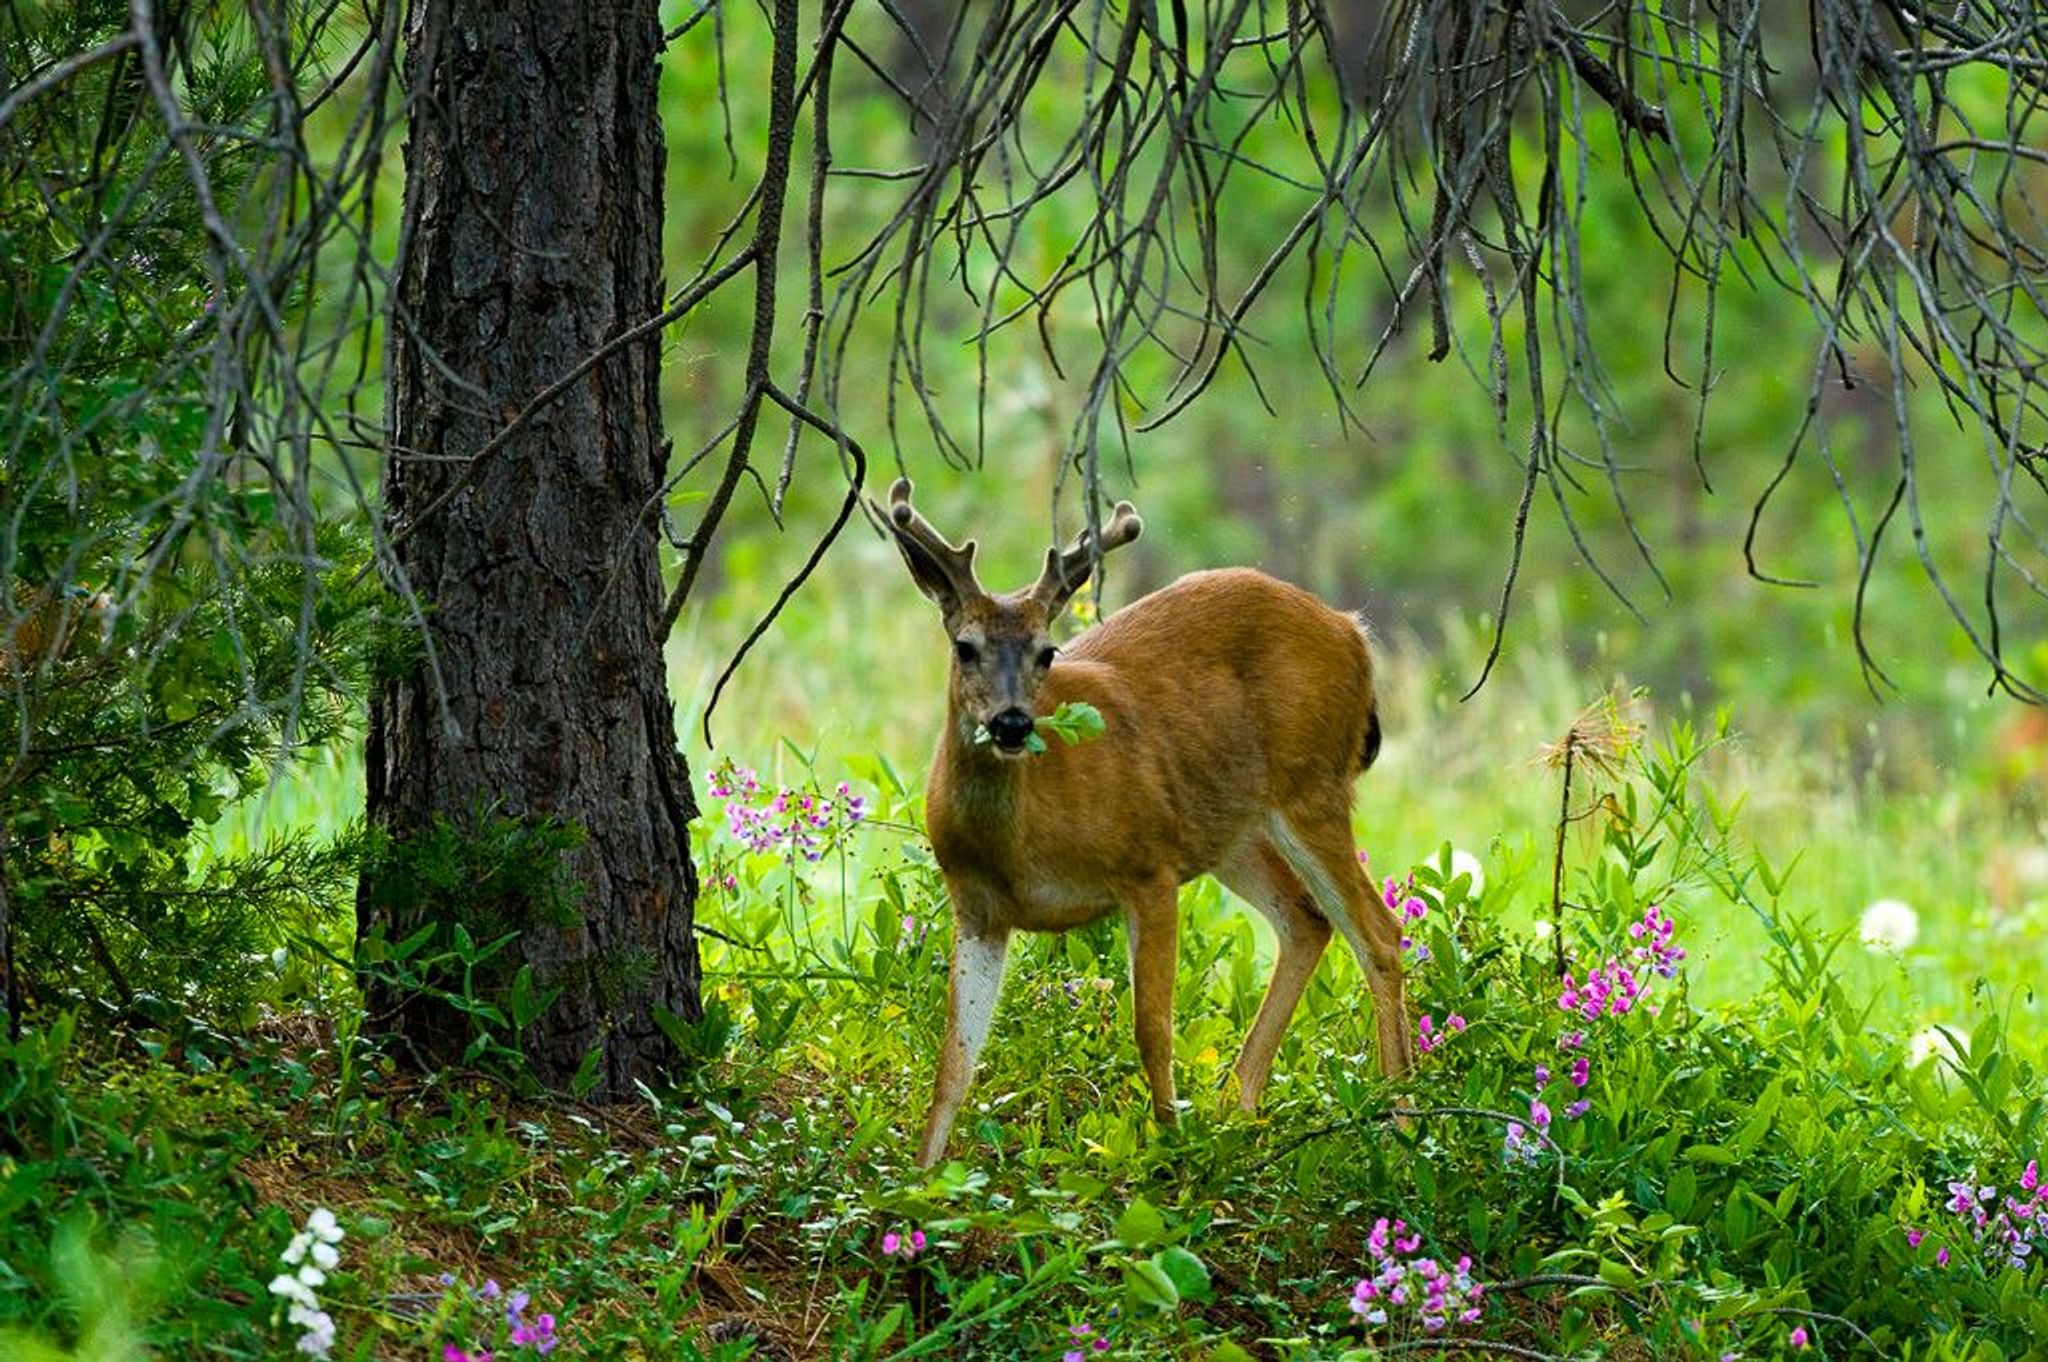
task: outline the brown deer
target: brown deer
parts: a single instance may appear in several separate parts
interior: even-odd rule
[[[953,651],[947,717],[927,786],[927,830],[951,896],[955,925],[947,1025],[918,1159],[927,1168],[941,1158],[995,1012],[1011,932],[1068,930],[1121,910],[1127,922],[1138,1048],[1158,1120],[1171,1125],[1177,1116],[1171,1063],[1179,885],[1210,872],[1270,918],[1280,944],[1269,988],[1234,1066],[1240,1107],[1256,1106],[1290,1017],[1335,927],[1356,951],[1373,997],[1381,1068],[1392,1076],[1411,1063],[1397,925],[1375,896],[1357,857],[1350,821],[1352,784],[1380,747],[1372,664],[1362,624],[1302,590],[1249,568],[1195,572],[1127,606],[1058,649],[1049,631],[1100,555],[1137,539],[1143,525],[1129,503],[1118,504],[1096,547],[1087,534],[1048,555],[1038,582],[1023,591],[992,596],[975,579],[973,541],[954,546],[911,507],[911,482],[901,478],[891,489],[885,523],[920,590],[938,606]],[[1101,737],[1077,745],[1032,743],[1036,721],[1070,700],[1094,705],[1106,723]]]
[[[30,672],[54,664],[95,644],[108,622],[113,600],[105,593],[92,593],[81,587],[29,587],[17,579],[8,587],[8,600],[0,606],[0,676],[12,675],[15,671]]]

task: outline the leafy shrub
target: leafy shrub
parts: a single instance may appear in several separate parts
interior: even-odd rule
[[[278,494],[277,463],[309,456],[255,445],[216,366],[204,216],[185,175],[157,173],[173,154],[160,115],[131,59],[91,64],[59,90],[24,103],[9,121],[0,188],[0,258],[8,261],[8,307],[0,313],[0,502],[0,707],[0,855],[19,986],[33,1006],[100,1004],[145,1015],[197,1007],[232,1013],[267,986],[271,948],[334,920],[353,884],[353,840],[291,837],[241,856],[208,855],[204,832],[225,808],[347,733],[369,672],[400,649],[367,563],[364,532],[324,521],[310,499]],[[179,90],[194,125],[253,134],[201,138],[198,153],[220,201],[231,203],[269,183],[271,153],[261,141],[270,86],[231,13],[199,6],[179,34]],[[0,25],[0,69],[31,72],[118,35],[131,21],[125,5],[76,3],[12,12]]]
[[[444,1005],[415,1011],[412,1022],[398,1027],[431,1063],[471,1063],[484,1056],[517,1058],[520,1034],[546,1012],[562,984],[544,985],[510,947],[526,931],[574,926],[582,887],[563,857],[583,842],[582,831],[549,819],[512,818],[488,808],[478,811],[467,830],[440,816],[419,833],[400,839],[379,828],[369,837],[362,915],[371,928],[357,944],[353,966],[365,979],[370,1007],[401,1014],[424,999]],[[384,933],[389,923],[419,924],[395,942]],[[453,1032],[444,1023],[451,1017],[461,1019]]]
[[[246,1347],[267,1332],[265,1320],[237,1303],[262,1295],[266,1236],[288,1233],[282,1213],[257,1207],[237,1169],[259,1143],[250,1095],[205,1055],[204,1042],[181,1050],[189,1071],[128,1055],[113,1057],[104,1029],[81,1030],[74,1014],[56,1014],[12,1044],[0,1038],[0,1303],[0,1356],[61,1357],[58,1341],[82,1362],[138,1357],[141,1340],[162,1347]],[[203,1139],[176,1138],[203,1129]]]

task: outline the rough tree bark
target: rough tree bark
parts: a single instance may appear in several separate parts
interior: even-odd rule
[[[433,663],[384,684],[373,702],[368,762],[368,816],[401,840],[442,816],[460,828],[491,803],[502,816],[561,819],[587,834],[570,867],[584,887],[579,926],[529,929],[512,948],[563,995],[524,1040],[540,1078],[560,1085],[592,1046],[604,1047],[598,1095],[627,1095],[668,1057],[654,1009],[698,1017],[698,961],[691,930],[697,885],[685,831],[696,811],[665,682],[661,641],[662,582],[645,511],[662,486],[666,453],[657,406],[658,335],[623,346],[474,465],[463,462],[502,432],[513,412],[619,333],[660,311],[664,147],[658,111],[659,25],[655,0],[586,5],[539,0],[422,0],[410,20],[408,64],[412,99],[398,297],[388,362],[392,449],[384,475],[384,507],[401,581],[423,606]],[[444,1056],[465,1023],[445,1008],[412,1000],[385,1022],[431,1056]],[[420,903],[392,911],[418,920],[379,923],[373,885],[364,886],[359,928],[399,937],[450,906]]]

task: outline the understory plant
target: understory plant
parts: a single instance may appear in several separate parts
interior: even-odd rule
[[[1382,1079],[1357,967],[1334,951],[1311,981],[1257,1114],[1234,1111],[1228,1069],[1264,982],[1251,922],[1207,883],[1184,891],[1176,1058],[1186,1098],[1174,1128],[1153,1122],[1132,1048],[1122,945],[1114,922],[1022,944],[952,1161],[921,1174],[908,1157],[944,1005],[948,913],[908,786],[882,766],[782,779],[736,767],[712,777],[751,813],[720,810],[703,849],[725,876],[704,903],[709,1010],[701,1065],[625,1110],[517,1094],[486,1065],[417,1080],[363,1044],[139,1029],[129,1038],[50,1027],[10,1049],[0,1099],[0,1203],[15,1211],[0,1232],[0,1317],[53,1349],[85,1346],[51,1235],[61,1216],[90,1215],[99,1247],[158,1264],[123,1327],[167,1356],[200,1337],[281,1353],[309,1339],[336,1356],[738,1357],[1357,1360],[1423,1354],[1565,1357],[2019,1359],[2048,1334],[2041,1250],[2040,1055],[2013,1000],[1987,994],[1945,1051],[1916,1050],[1913,1023],[1845,984],[1840,952],[1864,949],[1854,909],[1816,926],[1817,893],[1746,847],[1706,775],[1727,734],[1677,725],[1577,785],[1553,920],[1550,864],[1497,847],[1477,866],[1446,847],[1413,866],[1371,849],[1383,910],[1402,923],[1420,1055],[1407,1079]],[[130,1139],[145,1111],[184,1139]],[[1745,958],[1725,948],[1731,921],[1759,946]],[[1756,970],[1760,987],[1716,988],[1734,969]]]

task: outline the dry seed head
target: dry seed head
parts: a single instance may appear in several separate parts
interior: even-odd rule
[[[1588,764],[1609,777],[1619,769],[1641,738],[1645,726],[1638,716],[1643,691],[1611,691],[1582,710],[1559,741],[1541,746],[1539,757],[1543,764],[1554,769],[1562,767],[1568,761]]]

